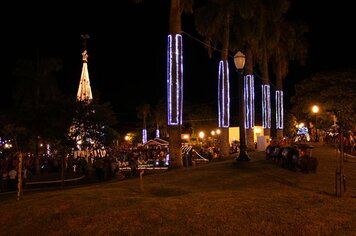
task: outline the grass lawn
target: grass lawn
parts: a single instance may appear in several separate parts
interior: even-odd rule
[[[356,159],[351,159],[345,163],[345,171],[347,178],[347,190],[342,198],[335,198],[335,178],[336,156],[334,149],[325,146],[314,149],[313,156],[319,159],[317,173],[306,174],[281,168],[270,160],[266,162],[263,152],[251,152],[252,162],[236,164],[234,160],[227,160],[179,170],[173,170],[163,173],[143,176],[143,183],[139,178],[69,189],[45,191],[26,191],[22,200],[17,201],[14,194],[0,195],[0,235],[7,235],[314,235],[356,235]]]

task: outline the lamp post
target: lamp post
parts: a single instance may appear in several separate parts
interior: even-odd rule
[[[243,79],[244,81],[243,74],[243,70],[245,63],[245,56],[242,52],[238,51],[234,57],[234,62],[237,69],[238,80],[239,90],[239,124],[240,146],[240,150],[239,155],[237,159],[237,161],[250,161],[251,159],[248,155],[246,149],[247,149],[246,145],[245,128],[245,124],[244,119],[245,121],[244,112],[244,98]]]
[[[312,110],[315,115],[315,125],[314,123],[315,129],[315,142],[318,142],[317,127],[317,114],[319,111],[319,107],[316,105],[315,104],[312,108]]]

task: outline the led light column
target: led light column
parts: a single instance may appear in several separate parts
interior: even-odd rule
[[[279,90],[276,90],[275,94],[276,104],[276,128],[279,129],[283,129],[283,119],[284,115],[283,104],[283,91]]]
[[[271,111],[270,89],[270,85],[262,85],[262,122],[263,128],[268,129],[272,128],[271,127]]]
[[[156,138],[160,138],[160,132],[158,128],[156,130]]]
[[[147,141],[147,129],[143,129],[142,132],[142,142],[144,145]]]
[[[244,77],[244,101],[245,117],[245,121],[244,119],[246,129],[253,128],[254,128],[255,122],[255,117],[254,102],[255,98],[254,85],[254,76],[253,74],[249,74]]]
[[[183,124],[182,123],[183,95],[183,68],[182,41],[182,37],[180,34],[168,35],[167,62],[167,101],[168,121],[168,125],[172,125],[174,126]]]
[[[229,75],[228,62],[226,61],[220,61],[219,65],[218,80],[218,117],[219,127],[224,128],[225,128],[229,127],[230,123],[230,94]]]

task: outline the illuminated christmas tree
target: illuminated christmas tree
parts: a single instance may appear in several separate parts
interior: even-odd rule
[[[73,119],[73,123],[71,127],[69,136],[76,142],[76,149],[83,151],[93,151],[94,156],[98,155],[96,150],[102,150],[104,147],[103,143],[104,141],[104,133],[103,131],[104,127],[100,125],[96,121],[95,114],[95,110],[93,102],[93,98],[90,84],[88,68],[88,54],[86,48],[86,39],[90,37],[86,35],[82,36],[84,40],[84,50],[82,54],[82,58],[83,62],[82,70],[77,96],[77,102],[76,115]]]
[[[92,100],[93,99],[92,94],[89,77],[88,68],[88,57],[87,50],[84,50],[82,54],[82,58],[83,62],[81,77],[77,94],[77,99],[78,101],[82,101],[90,103]]]

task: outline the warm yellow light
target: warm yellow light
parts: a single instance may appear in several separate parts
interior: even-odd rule
[[[77,144],[81,145],[83,143],[81,142],[83,141],[79,140],[78,139]]]
[[[235,55],[234,57],[234,61],[235,65],[238,70],[243,69],[243,68],[245,64],[245,56],[242,52],[238,51]]]
[[[127,135],[123,138],[127,141],[131,140],[129,139],[131,138]]]
[[[221,133],[220,129],[217,129],[216,132],[218,135]]]
[[[43,147],[43,144],[41,142],[40,147]]]
[[[260,134],[261,132],[261,128],[255,128],[255,132],[256,134]]]
[[[202,140],[204,138],[205,134],[202,130],[200,133],[199,131],[199,136]]]
[[[215,135],[215,131],[211,131],[211,135],[214,136]]]
[[[188,134],[184,134],[183,137],[183,139],[189,139],[189,135]]]
[[[319,107],[316,105],[315,104],[312,108],[313,113],[318,113],[319,111]]]
[[[300,123],[299,125],[299,129],[300,128],[304,127],[304,123]]]

